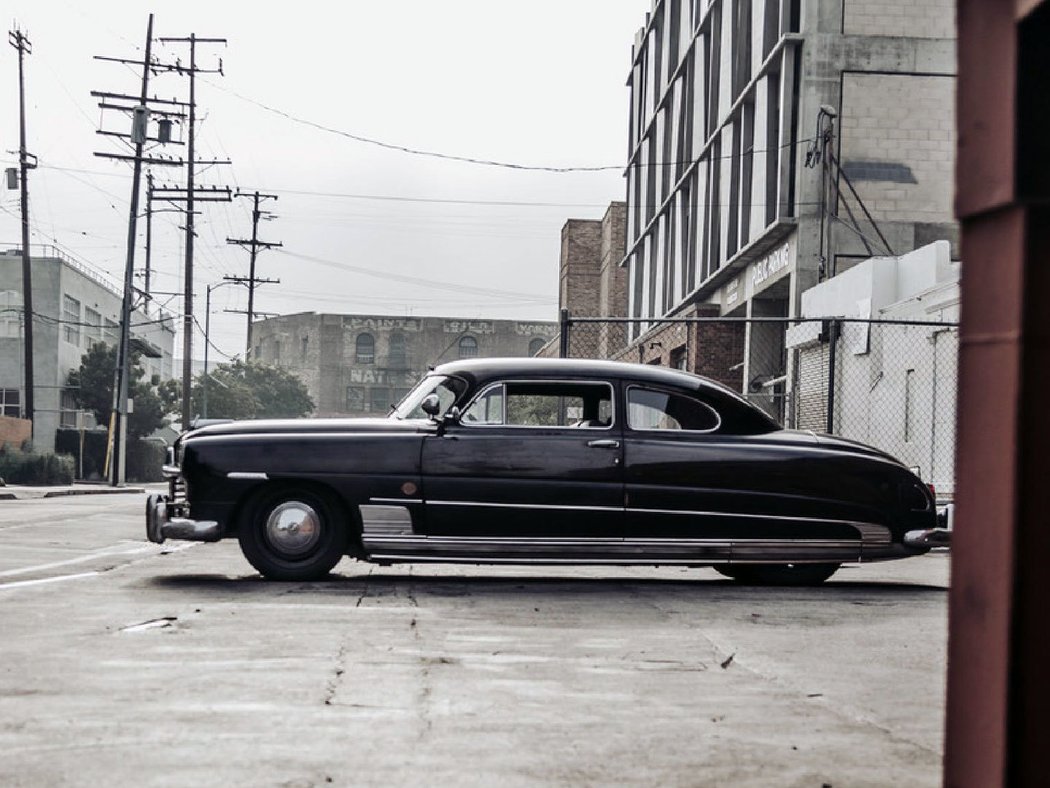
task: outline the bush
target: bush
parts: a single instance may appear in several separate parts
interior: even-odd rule
[[[5,482],[13,484],[38,485],[69,484],[73,482],[75,465],[72,457],[64,454],[28,452],[0,448],[0,476]]]
[[[139,482],[154,482],[163,480],[161,469],[164,461],[166,446],[162,441],[155,439],[128,439],[127,456],[125,467],[125,476],[128,481]],[[88,480],[103,480],[108,434],[103,430],[91,430],[84,433],[83,467],[80,478]],[[60,429],[56,432],[55,447],[56,451],[73,456],[75,469],[78,461],[80,450],[80,432],[74,429]]]

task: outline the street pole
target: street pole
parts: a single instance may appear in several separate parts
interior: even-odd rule
[[[196,38],[192,32],[189,37],[190,50],[188,147],[187,168],[186,235],[185,246],[184,283],[183,350],[183,366],[182,427],[184,431],[190,428],[191,412],[192,354],[193,320],[193,257],[194,235],[194,195],[195,141],[195,60]]]
[[[33,319],[32,278],[29,238],[30,233],[27,177],[29,169],[36,164],[30,165],[26,144],[26,123],[24,77],[24,55],[32,50],[30,40],[18,29],[9,33],[9,40],[12,46],[18,50],[19,64],[20,140],[19,152],[20,174],[20,198],[21,216],[24,344],[24,399],[25,405],[24,416],[29,420],[32,439],[35,410],[34,397]]]
[[[154,185],[152,172],[147,172],[146,212],[145,216],[146,220],[145,258],[144,265],[144,308],[148,315],[151,287],[151,259],[152,237],[152,206]]]
[[[116,456],[112,465],[111,486],[125,486],[128,402],[130,367],[130,326],[134,285],[134,263],[143,149],[146,138],[146,129],[144,119],[141,126],[133,122],[134,161],[132,190],[130,203],[126,261],[124,276],[124,290],[122,304],[121,332],[115,373],[117,380],[114,389],[114,401],[115,432],[113,446]],[[140,105],[142,113],[146,112],[152,40],[153,14],[149,14],[141,84]]]
[[[212,290],[227,283],[223,282],[215,285],[208,285],[206,288],[206,306],[204,348],[204,373],[202,381],[202,418],[207,418],[208,409],[209,367],[210,321],[210,298]]]

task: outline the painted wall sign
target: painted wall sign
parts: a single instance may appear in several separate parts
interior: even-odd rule
[[[495,329],[491,321],[463,320],[446,320],[444,323],[444,332],[457,334],[464,333],[487,334],[495,333]]]
[[[792,248],[790,243],[786,243],[751,265],[751,283],[753,288],[757,288],[761,284],[776,274],[788,268],[792,262]]]
[[[411,318],[354,317],[344,317],[344,326],[357,330],[361,329],[382,330],[399,330],[409,332],[417,332],[421,330],[420,320]]]

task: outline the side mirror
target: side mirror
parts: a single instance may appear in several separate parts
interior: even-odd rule
[[[431,393],[424,398],[420,404],[421,409],[431,418],[436,418],[440,410],[440,401],[438,395],[435,393]]]

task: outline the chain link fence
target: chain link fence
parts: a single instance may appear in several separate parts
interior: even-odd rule
[[[899,320],[752,318],[701,317],[654,320],[615,318],[571,318],[563,314],[560,335],[539,354],[575,358],[600,358],[668,366],[704,375],[734,389],[789,428],[834,434],[882,449],[916,470],[924,480],[935,485],[939,498],[952,499],[954,491],[955,422],[957,390],[958,323]]]

